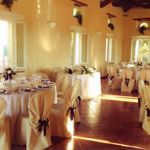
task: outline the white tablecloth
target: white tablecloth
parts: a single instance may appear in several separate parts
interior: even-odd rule
[[[80,89],[79,94],[80,95],[82,99],[90,99],[95,97],[101,94],[101,85],[100,76],[100,72],[96,72],[92,74],[81,74],[83,75],[77,74],[66,74],[66,77],[67,75],[70,81],[70,84],[73,84],[76,79],[79,79],[81,81],[81,85]],[[59,74],[57,75],[60,76],[63,74],[61,73]]]
[[[7,116],[9,117],[11,122],[11,125],[12,137],[15,133],[15,124],[17,123],[17,119],[19,115],[22,115],[27,113],[28,111],[28,102],[30,98],[30,97],[39,92],[42,92],[44,94],[46,92],[50,92],[52,96],[52,100],[50,100],[50,103],[55,103],[53,104],[57,103],[57,99],[56,84],[54,84],[49,87],[51,88],[44,88],[37,90],[34,92],[27,92],[25,91],[12,93],[10,94],[0,93],[0,97],[4,97],[7,103],[6,117]]]

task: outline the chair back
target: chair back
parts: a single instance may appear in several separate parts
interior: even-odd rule
[[[68,89],[65,95],[65,112],[68,111],[68,110],[71,106],[72,108],[76,100],[79,95],[78,95],[80,84],[80,80],[76,80],[72,86]]]
[[[145,103],[145,107],[148,107],[150,110],[150,86],[148,85],[144,85],[143,92],[143,99]]]
[[[0,122],[4,120],[6,109],[7,104],[6,103],[5,99],[2,97],[0,97]]]
[[[49,120],[46,119],[48,119],[50,114],[51,108],[53,103],[52,102],[52,98],[51,94],[47,91],[43,92],[41,92],[37,94],[36,94],[30,98],[28,106],[29,110],[29,116],[30,122],[32,129],[36,132],[34,133],[38,133],[39,128],[41,119],[47,120],[47,122],[47,124]]]
[[[60,76],[57,80],[56,84],[57,88],[57,90],[63,93],[65,93],[67,89],[68,87],[69,89],[69,79],[68,75],[64,74],[61,75],[63,76]]]
[[[41,76],[42,79],[49,79],[48,74],[47,74],[44,72],[36,72],[35,75],[40,76]]]

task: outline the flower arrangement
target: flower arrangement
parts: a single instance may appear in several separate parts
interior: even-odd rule
[[[78,11],[74,17],[77,18],[79,24],[82,25],[82,15],[80,11]]]
[[[113,23],[109,22],[111,23],[108,23],[108,27],[112,30],[114,30],[114,26]]]
[[[16,75],[16,72],[14,71],[9,67],[7,69],[6,67],[3,73],[3,76],[5,80],[9,80],[13,79],[13,76]]]
[[[96,69],[93,67],[91,67],[84,65],[80,67],[82,67],[82,71],[81,74],[93,74],[94,73]]]
[[[65,73],[72,74],[73,74],[73,70],[70,68],[66,68],[65,71]]]
[[[13,5],[14,0],[2,0],[1,3],[1,4],[6,6],[10,11],[11,9],[12,4]]]

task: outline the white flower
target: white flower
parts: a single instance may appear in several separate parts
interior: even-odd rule
[[[12,73],[11,70],[8,70],[7,73],[10,74]]]

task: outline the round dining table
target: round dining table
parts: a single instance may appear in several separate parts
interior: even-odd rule
[[[11,138],[13,139],[12,143],[15,139],[14,138],[15,133],[17,129],[16,128],[17,121],[20,116],[28,113],[28,103],[31,97],[36,94],[40,92],[43,94],[47,93],[45,92],[50,92],[52,99],[50,99],[50,103],[56,104],[57,102],[57,96],[56,85],[57,84],[53,83],[47,88],[43,88],[41,87],[34,90],[35,91],[29,90],[23,90],[15,92],[9,93],[10,94],[2,92],[0,93],[0,97],[2,97],[6,100],[7,106],[6,112],[6,116],[9,117],[10,121],[11,134]]]

